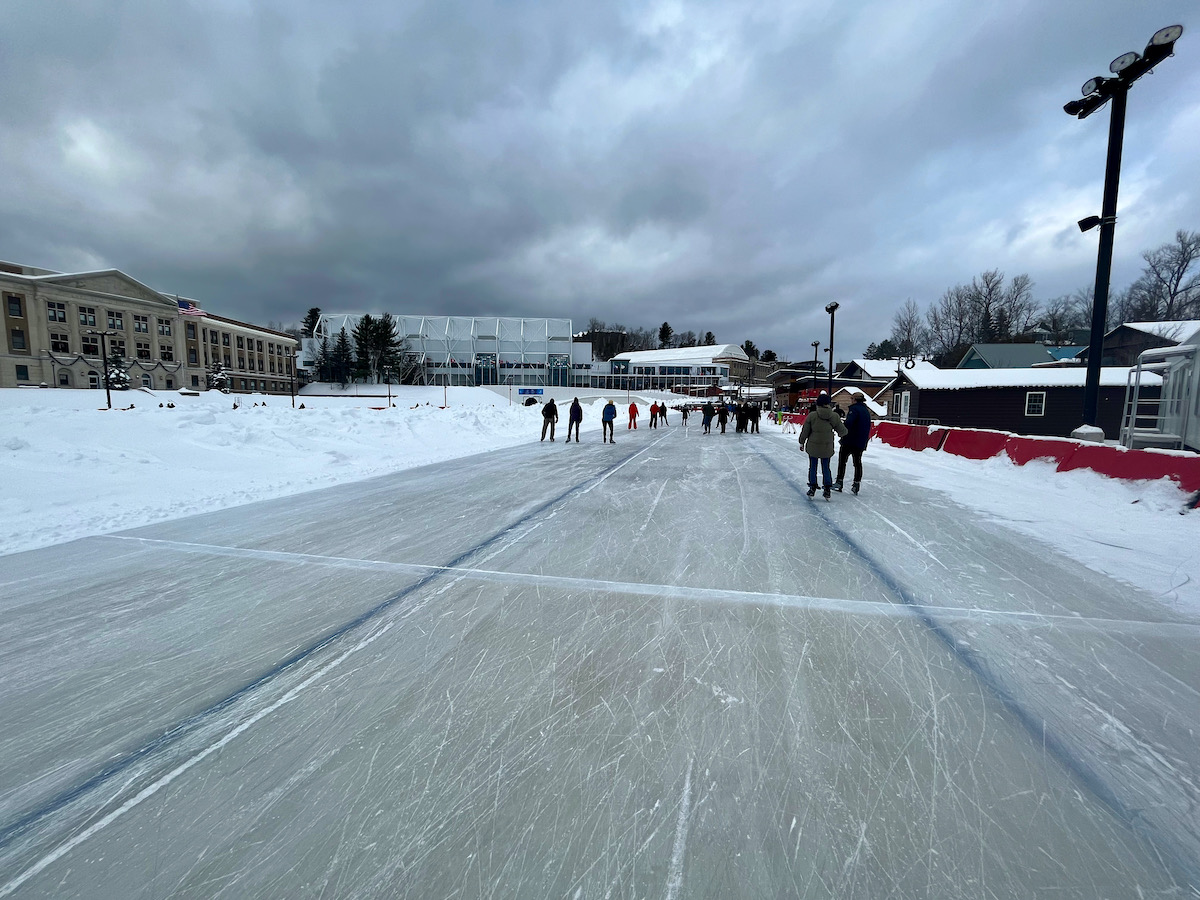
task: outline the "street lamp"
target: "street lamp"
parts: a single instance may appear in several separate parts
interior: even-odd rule
[[[382,368],[382,372],[388,387],[388,408],[392,408],[391,381],[395,374],[395,370],[393,366],[387,365]]]
[[[289,361],[289,375],[290,391],[292,408],[295,409],[295,388],[296,366],[297,355],[295,347],[292,347]]]
[[[109,362],[107,356],[106,342],[105,338],[109,336],[115,336],[118,332],[103,330],[88,330],[84,333],[100,336],[102,369],[106,393],[107,407],[111,411],[111,396],[109,374]]]
[[[1100,234],[1087,369],[1084,394],[1083,430],[1094,431],[1098,428],[1099,385],[1110,282],[1127,93],[1133,83],[1171,55],[1176,41],[1182,34],[1183,26],[1173,25],[1159,30],[1152,37],[1141,55],[1131,52],[1123,54],[1112,61],[1108,70],[1116,77],[1097,77],[1089,79],[1082,87],[1083,99],[1070,101],[1062,108],[1068,114],[1083,120],[1112,100],[1102,212],[1100,216],[1088,216],[1077,223],[1083,232],[1099,226]]]
[[[835,301],[825,306],[825,310],[830,316],[830,334],[829,343],[827,351],[830,358],[829,362],[828,383],[828,393],[832,401],[833,387],[834,353],[834,324],[836,311],[839,307],[839,303]]]

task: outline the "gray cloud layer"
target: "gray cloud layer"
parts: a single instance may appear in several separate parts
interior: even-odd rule
[[[1138,274],[1140,253],[1169,239],[1177,228],[1200,229],[1195,147],[1200,146],[1200,29],[1192,31],[1190,2],[796,2],[479,2],[329,5],[306,2],[21,2],[7,6],[0,76],[1,162],[7,177],[7,214],[0,219],[0,258],[63,270],[114,265],[160,289],[195,297],[212,310],[257,321],[297,322],[305,310],[557,315],[696,330],[806,359],[810,341],[827,336],[826,302],[839,300],[839,358],[887,335],[894,310],[910,296],[922,306],[986,268],[1031,274],[1041,299],[1091,285],[1096,237],[1079,235],[1073,220],[1099,210],[1108,115],[1077,121],[1060,112],[1082,82],[1165,24],[1185,24],[1179,51],[1131,95],[1114,281],[1119,287]]]

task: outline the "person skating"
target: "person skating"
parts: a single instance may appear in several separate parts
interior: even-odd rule
[[[543,424],[541,440],[544,441],[548,430],[551,442],[555,442],[555,427],[558,420],[558,412],[553,398],[550,398],[543,407]]]
[[[652,403],[650,410],[649,428],[657,428],[659,412],[659,407],[657,403]]]
[[[629,422],[627,431],[630,429],[637,430],[637,422],[639,411],[635,402],[631,402],[629,406]]]
[[[602,411],[602,430],[604,437],[604,442],[616,443],[613,439],[614,425],[617,414],[616,404],[608,400]]]
[[[848,460],[853,460],[854,478],[851,489],[854,494],[859,493],[862,476],[862,466],[861,457],[869,441],[871,421],[870,413],[865,403],[865,395],[860,391],[855,391],[852,395],[852,403],[845,417],[846,436],[841,439],[839,453],[837,475],[833,488],[841,493]]]
[[[667,426],[667,406],[665,402],[659,404],[659,424],[663,426]]]
[[[715,411],[711,401],[704,404],[702,410],[702,416],[703,434],[711,434],[711,425]]]
[[[682,423],[686,430],[688,422],[689,411],[688,407],[685,403],[681,409],[681,413]]]
[[[729,409],[727,404],[723,403],[719,406],[717,416],[722,435],[726,433],[726,429],[729,417]]]
[[[757,404],[751,405],[750,416],[750,431],[755,434],[760,433],[759,425],[761,416],[761,407]]]
[[[572,429],[574,429],[575,438],[575,442],[579,443],[579,430],[582,419],[582,408],[577,397],[575,397],[569,409],[568,435],[566,442],[571,442]]]
[[[847,433],[847,428],[838,415],[830,409],[829,395],[822,391],[817,400],[815,410],[807,415],[799,436],[799,444],[809,454],[808,497],[813,497],[817,489],[817,466],[820,461],[823,480],[823,494],[826,500],[830,498],[833,479],[830,470],[830,463],[834,450],[834,433],[844,437]]]

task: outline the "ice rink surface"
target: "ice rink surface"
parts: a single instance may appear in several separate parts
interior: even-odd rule
[[[807,460],[793,444],[754,435],[703,435],[677,427],[617,433],[616,445],[540,443],[4,558],[0,588],[0,896],[83,898],[508,897],[1105,898],[1200,897],[1200,622],[933,494],[868,466],[862,496],[803,497]]]

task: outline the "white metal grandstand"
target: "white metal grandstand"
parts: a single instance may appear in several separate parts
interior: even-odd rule
[[[430,316],[393,315],[398,334],[405,342],[406,369],[413,372],[415,383],[443,385],[536,385],[587,386],[591,363],[590,344],[573,344],[571,319],[544,318]],[[321,314],[315,328],[311,346],[304,347],[310,365],[323,338],[333,342],[343,328],[350,337],[363,314]]]

